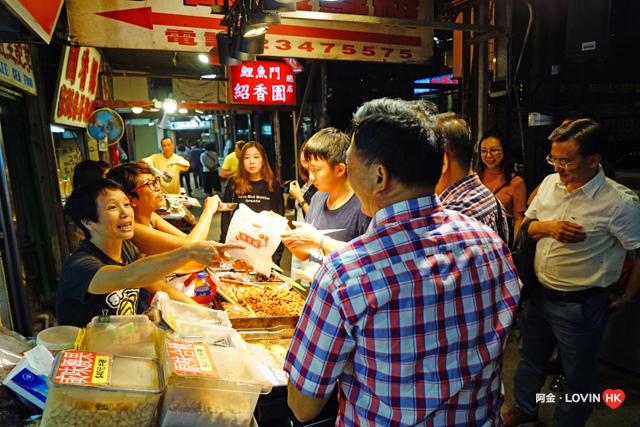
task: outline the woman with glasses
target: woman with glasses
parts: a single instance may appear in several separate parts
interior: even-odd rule
[[[489,130],[483,136],[479,145],[479,156],[476,166],[476,171],[481,181],[500,201],[504,206],[511,223],[510,230],[512,230],[511,241],[517,233],[523,220],[527,205],[527,196],[524,180],[513,172],[513,166],[508,160],[507,151],[508,147],[502,145],[503,137],[497,130]]]
[[[165,197],[160,186],[159,177],[154,177],[149,167],[142,163],[127,163],[111,169],[107,177],[119,183],[130,200],[135,215],[134,236],[131,240],[142,254],[157,254],[166,252],[196,241],[206,240],[213,216],[217,211],[220,201],[218,196],[210,197],[205,200],[202,213],[197,224],[188,235],[169,223],[154,211],[165,205]]]

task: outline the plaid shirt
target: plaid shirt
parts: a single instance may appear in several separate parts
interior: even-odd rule
[[[340,379],[340,410],[337,425],[387,426],[404,425],[438,426],[471,425],[500,425],[502,355],[519,296],[518,280],[509,250],[498,236],[476,221],[443,209],[436,195],[397,203],[378,211],[373,217],[373,229],[331,254],[316,276],[286,358],[285,367],[293,384],[306,395],[320,398],[329,396]]]
[[[497,222],[496,200],[491,192],[481,181],[476,173],[474,173],[449,186],[440,196],[443,206],[447,209],[451,209],[482,222],[500,234]],[[509,236],[509,230],[507,220],[507,215],[504,206],[500,203],[503,220],[503,236]]]

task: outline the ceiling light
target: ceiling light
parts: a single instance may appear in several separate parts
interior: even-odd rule
[[[135,106],[137,107],[132,107],[132,109],[131,109],[134,114],[140,114],[143,110],[143,108],[141,107],[139,107]]]
[[[216,35],[218,52],[219,61],[221,65],[225,65],[229,66],[241,64],[242,61],[239,59],[231,56],[232,48],[232,40],[230,36],[225,32],[221,32]]]
[[[201,62],[206,63],[210,62],[209,61],[208,56],[204,54],[199,54],[198,57],[199,58]]]
[[[201,78],[206,79],[215,79],[217,75],[215,74],[209,74],[207,75],[202,75]]]
[[[197,123],[201,123],[201,119],[197,116],[194,116],[194,119]]]
[[[54,133],[64,133],[65,131],[65,129],[61,127],[53,125],[50,125],[50,131]]]
[[[196,109],[194,110],[196,114],[204,114],[204,111],[200,109]]]
[[[160,110],[156,108],[151,108],[147,111],[152,112],[159,112]]]
[[[181,108],[177,111],[181,114],[185,114],[188,113],[188,109],[185,108]]]
[[[263,35],[256,37],[241,37],[240,42],[239,51],[244,54],[248,54],[255,55],[264,53],[265,35]]]
[[[268,25],[264,24],[257,26],[252,26],[245,21],[242,25],[242,35],[245,37],[254,37],[259,36],[265,34],[268,30]]]
[[[166,113],[171,114],[175,113],[177,109],[177,101],[171,98],[166,98],[163,103],[163,108]]]
[[[263,37],[246,37],[241,34],[243,33],[234,33],[232,46],[231,57],[244,61],[255,61],[255,54],[250,53],[246,50],[242,50],[243,41],[248,40],[252,38],[257,38],[261,39]],[[262,44],[264,45],[264,41]]]

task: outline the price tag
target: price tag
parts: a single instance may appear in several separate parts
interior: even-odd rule
[[[94,386],[103,385],[108,385],[110,381],[111,367],[113,356],[109,354],[70,350],[72,351],[64,351],[54,379],[54,383],[65,384],[70,383]]]

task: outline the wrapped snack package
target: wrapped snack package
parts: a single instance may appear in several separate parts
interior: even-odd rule
[[[256,213],[244,204],[240,204],[238,209],[232,217],[225,243],[240,243],[245,245],[247,249],[228,251],[231,257],[245,261],[262,274],[269,275],[271,270],[271,257],[281,242],[281,236],[287,229],[287,219],[272,212],[266,212]]]

